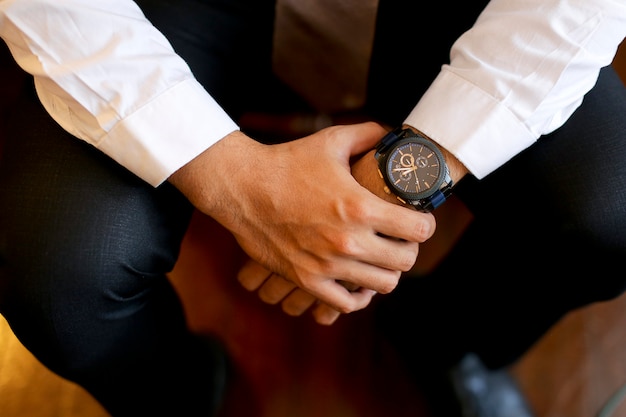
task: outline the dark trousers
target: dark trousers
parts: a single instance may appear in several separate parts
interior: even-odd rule
[[[0,310],[20,340],[50,369],[82,385],[114,415],[143,415],[188,407],[187,415],[206,415],[209,384],[196,384],[193,374],[204,375],[212,364],[202,367],[202,354],[186,327],[180,301],[165,275],[174,265],[193,208],[168,183],[153,189],[96,150],[64,132],[43,112],[29,88],[13,113],[0,167]],[[624,288],[623,262],[626,240],[626,90],[613,71],[607,68],[570,121],[481,182],[469,178],[458,184],[457,195],[471,208],[476,220],[454,251],[432,276],[403,281],[397,290],[378,304],[388,332],[386,336],[409,355],[423,353],[448,362],[469,350],[478,352],[492,366],[506,365],[517,358],[565,313],[580,306],[620,295]],[[273,92],[284,88],[271,76],[273,1],[194,1],[144,0],[139,3],[153,23],[163,31],[200,80],[235,119],[245,111],[277,106]],[[389,124],[399,124],[446,59],[451,42],[474,20],[483,4],[465,4],[467,21],[449,30],[448,10],[383,0],[380,10],[365,114]],[[427,12],[440,33],[426,35],[414,25]],[[422,52],[398,55],[406,36],[411,45],[425,44]],[[414,15],[407,23],[397,17]],[[416,333],[419,345],[411,344]]]
[[[455,193],[471,210],[475,219],[460,241],[433,274],[415,279],[404,279],[390,296],[381,298],[379,308],[380,327],[406,358],[427,358],[426,363],[449,364],[469,350],[479,354],[488,366],[499,367],[513,363],[554,324],[568,312],[591,303],[611,299],[623,293],[626,286],[626,276],[622,272],[626,251],[626,89],[613,69],[609,67],[601,71],[599,80],[567,123],[555,132],[540,138],[538,142],[483,180],[467,177],[457,185]],[[425,6],[420,2],[407,3],[400,0],[383,0],[380,4],[369,86],[369,109],[373,115],[394,125],[399,124],[439,70],[439,63],[447,61],[447,52],[453,41],[472,24],[484,2],[478,1],[455,4],[455,9],[464,20],[451,29],[445,4]],[[400,16],[427,17],[431,23],[428,35],[413,24],[405,24]],[[400,45],[403,39],[412,39],[413,51],[399,57],[393,45]],[[423,73],[426,78],[408,82],[416,73]]]
[[[555,133],[540,138],[539,142],[481,181],[469,176],[458,184],[456,194],[472,211],[474,219],[469,228],[435,272],[425,277],[403,280],[391,296],[383,298],[381,320],[386,324],[382,327],[407,358],[420,352],[453,360],[469,350],[478,353],[489,366],[498,367],[510,364],[517,359],[554,324],[568,312],[597,301],[608,300],[620,295],[625,289],[626,277],[623,273],[626,245],[626,138],[625,131],[626,91],[625,86],[610,67],[602,71],[598,83],[569,121]]]

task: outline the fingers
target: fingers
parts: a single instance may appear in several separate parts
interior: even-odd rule
[[[316,322],[323,325],[331,325],[340,317],[341,313],[337,310],[325,303],[318,302],[312,313]],[[362,293],[367,297],[369,297],[368,304],[371,299],[376,293],[375,291],[368,290],[358,287],[353,283],[342,281],[338,282],[350,292],[358,292]]]
[[[305,311],[309,310],[313,305],[319,302],[317,298],[303,290],[298,288],[292,292],[282,301],[281,305],[284,312],[292,316],[298,316],[302,315]]]
[[[331,325],[340,317],[341,313],[324,303],[319,303],[314,309],[312,313],[314,318],[317,323],[324,325]]]
[[[265,302],[269,304],[276,304],[282,301],[283,310],[288,314],[294,316],[300,315],[310,308],[317,300],[314,296],[296,287],[296,285],[278,275],[271,272],[253,260],[248,260],[240,270],[238,274],[238,280],[244,288],[250,291],[254,291],[258,290],[259,297]]]
[[[373,208],[371,223],[381,234],[413,242],[424,242],[434,234],[436,223],[433,214],[418,212],[402,203],[397,197],[387,191],[384,181],[379,173],[378,163],[375,157],[375,152],[373,149],[351,165],[351,172],[355,180],[361,185],[380,199],[369,200],[368,205]],[[390,208],[386,203],[390,202],[399,207]]]
[[[265,302],[269,304],[275,304],[286,298],[296,287],[296,285],[277,274],[273,273],[268,277],[263,285],[259,288],[258,293],[259,297]]]
[[[318,324],[325,325],[331,325],[341,316],[341,312],[332,307],[327,304],[320,302],[320,300],[303,290],[296,288],[285,297],[281,304],[283,311],[287,314],[293,316],[299,316],[309,310],[313,307],[312,314],[314,319]],[[358,296],[364,300],[366,305],[370,302],[372,298],[376,293],[374,291],[358,288],[352,291],[345,289],[353,293],[358,293]],[[275,278],[273,274],[266,283]],[[343,287],[349,287],[346,285],[342,284]]]
[[[282,308],[284,312],[292,316],[299,316],[308,310],[313,306],[312,314],[316,322],[323,325],[331,325],[340,317],[341,312],[325,303],[320,302],[320,300],[303,290],[298,288],[289,294],[282,302]],[[350,292],[358,292],[360,296],[367,300],[367,305],[375,293],[374,291],[362,289],[351,283],[343,282],[339,283]]]
[[[238,280],[242,286],[250,291],[258,291],[259,298],[269,304],[276,304],[286,298],[296,287],[296,285],[280,276],[271,272],[253,260],[248,260],[240,270],[238,274]],[[294,297],[294,299],[289,301],[286,313],[293,315],[299,315],[310,306],[312,302],[305,308],[300,307],[300,304],[305,304],[304,300]],[[308,293],[301,291],[305,294]]]
[[[352,124],[347,128],[345,126],[331,126],[324,129],[326,135],[330,135],[335,141],[333,146],[337,149],[342,149],[348,152],[353,156],[359,155],[373,148],[389,130],[374,122],[368,121],[362,123]]]
[[[418,242],[422,243],[429,239],[434,233],[436,229],[436,219],[432,213],[418,212],[412,209],[405,207],[399,206],[381,210],[375,210],[372,212],[381,217],[371,219],[376,228],[381,235],[410,242]],[[378,199],[377,204],[386,204],[388,203]]]
[[[241,285],[249,291],[255,291],[262,285],[271,274],[271,272],[258,263],[252,260],[248,260],[241,268],[238,273],[237,278]]]
[[[280,303],[283,311],[290,316],[299,316],[312,309],[312,314],[316,322],[323,325],[331,325],[339,318],[341,312],[320,300],[279,275],[270,272],[255,261],[249,260],[244,265],[239,272],[238,279],[242,286],[250,291],[258,291],[259,298],[266,303],[274,305]],[[359,306],[366,306],[376,292],[360,288],[355,284],[345,281],[339,281],[334,284],[340,286],[357,298]]]

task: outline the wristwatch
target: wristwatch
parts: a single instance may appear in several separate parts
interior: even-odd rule
[[[375,157],[378,161],[379,173],[386,183],[385,192],[394,194],[401,202],[410,205],[423,212],[429,212],[440,206],[451,195],[453,184],[443,154],[434,142],[410,129],[397,128],[384,136],[376,146]]]

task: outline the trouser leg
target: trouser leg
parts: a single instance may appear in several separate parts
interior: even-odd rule
[[[175,263],[193,209],[187,200],[167,183],[157,188],[151,187],[90,146],[68,135],[46,115],[32,95],[27,95],[14,109],[0,167],[0,289],[0,310],[24,345],[51,370],[83,386],[115,416],[161,415],[210,415],[216,403],[215,366],[211,353],[187,328],[180,300],[165,276]],[[143,2],[142,8],[173,40],[174,47],[181,50],[202,83],[235,113],[251,103],[243,94],[246,85],[239,83],[242,72],[229,72],[242,61],[233,49],[251,39],[263,43],[263,35],[246,26],[260,2],[206,1],[192,4],[180,2]]]
[[[369,73],[366,105],[364,111],[373,118],[392,126],[397,126],[401,124],[441,69],[441,65],[448,62],[450,49],[453,43],[465,30],[469,29],[487,3],[483,0],[469,0],[453,4],[446,2],[425,2],[417,0],[379,0],[375,34]],[[450,19],[451,8],[454,9],[455,19]]]
[[[382,308],[391,339],[409,356],[423,350],[450,362],[469,350],[478,353],[488,366],[497,367],[513,363],[563,316],[573,309],[620,295],[626,287],[626,278],[622,272],[626,252],[626,164],[626,118],[626,89],[613,70],[609,67],[602,72],[598,83],[569,121],[556,132],[541,138],[539,142],[482,181],[470,178],[459,183],[456,193],[474,213],[475,219],[468,230],[443,263],[431,276],[405,279],[384,303]],[[419,341],[417,346],[406,337],[408,325]]]
[[[192,209],[184,197],[167,184],[155,190],[88,145],[66,134],[32,101],[16,106],[2,161],[0,176],[0,190],[3,292],[0,310],[19,339],[39,360],[53,371],[83,386],[114,415],[138,415],[160,410],[210,410],[212,406],[210,376],[212,361],[199,360],[197,364],[186,362],[200,359],[196,340],[187,331],[181,303],[165,275],[174,265]],[[195,376],[204,383],[191,384],[195,369],[204,369]]]
[[[455,193],[472,211],[475,219],[467,232],[435,273],[426,277],[407,277],[390,296],[381,298],[381,327],[408,357],[422,354],[432,362],[452,363],[468,351],[478,352],[488,365],[495,367],[510,363],[518,358],[566,313],[578,307],[619,296],[625,288],[626,277],[622,272],[626,249],[626,89],[611,67],[601,71],[600,80],[569,121],[555,132],[542,138],[534,145],[481,182],[469,177],[457,185]],[[393,126],[400,124],[439,71],[442,63],[448,62],[448,52],[454,40],[473,23],[484,6],[484,1],[459,3],[461,20],[455,23],[449,20],[449,5],[395,0],[381,0],[370,75],[367,110],[372,116]],[[428,30],[419,27],[424,15],[430,23]]]
[[[275,0],[139,0],[138,3],[150,21],[168,38],[175,50],[190,66],[195,76],[218,102],[235,120],[244,112],[261,108],[266,110],[273,105],[272,101],[276,99],[279,86],[273,75],[271,57],[274,24]]]

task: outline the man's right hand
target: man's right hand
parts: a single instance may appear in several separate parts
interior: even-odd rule
[[[297,286],[338,312],[349,313],[366,307],[375,293],[388,293],[395,288],[402,272],[409,270],[415,262],[420,244],[434,234],[435,222],[433,215],[418,212],[383,200],[361,185],[352,175],[350,162],[372,149],[386,131],[375,122],[348,126],[333,126],[301,139],[277,145],[263,145],[238,132],[233,133],[214,145],[171,176],[170,181],[182,191],[199,210],[214,218],[233,233],[243,250],[259,265],[284,281],[274,286],[269,298],[282,299]],[[348,282],[356,291],[348,291],[342,282]]]

